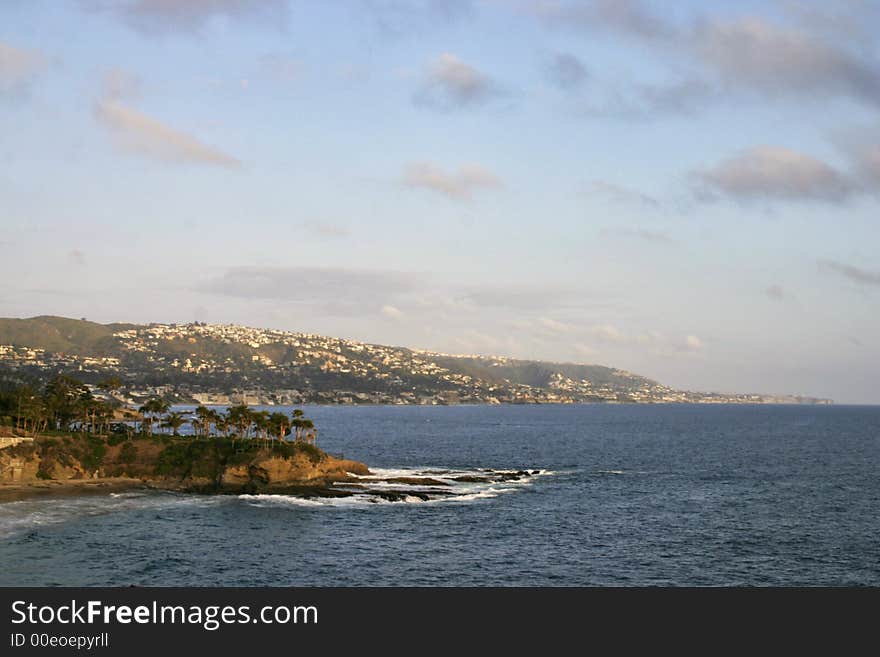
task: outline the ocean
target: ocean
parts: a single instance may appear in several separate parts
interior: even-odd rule
[[[367,463],[381,476],[426,476],[444,483],[392,503],[366,494],[340,499],[307,500],[285,496],[202,496],[140,491],[112,495],[29,500],[0,504],[0,585],[224,586],[743,586],[880,585],[880,407],[811,406],[581,405],[577,406],[305,407],[319,429],[319,447]],[[365,480],[364,487],[406,490],[406,485]],[[528,471],[515,480],[503,473]]]

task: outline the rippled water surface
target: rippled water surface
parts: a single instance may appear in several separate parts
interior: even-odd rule
[[[406,492],[396,503],[366,495],[332,500],[306,500],[284,496],[209,497],[146,492],[0,503],[0,585],[811,585],[880,584],[880,407],[585,406],[419,407],[322,407],[307,409],[319,428],[322,448],[369,463],[377,476],[362,486]],[[379,481],[406,476],[430,477],[441,483],[429,487]],[[484,474],[522,470],[531,474],[514,480]]]

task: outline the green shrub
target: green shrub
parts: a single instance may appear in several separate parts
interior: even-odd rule
[[[130,442],[126,442],[121,449],[119,455],[119,459],[122,463],[129,464],[133,463],[137,457],[137,450],[134,444]]]
[[[298,442],[300,443],[295,443],[295,449],[300,452],[305,454],[312,463],[316,464],[320,462],[325,458],[325,454],[320,449],[313,445],[306,443]]]
[[[79,459],[83,467],[88,471],[93,471],[99,468],[102,464],[104,455],[106,454],[106,446],[103,439],[91,436],[88,436],[85,441],[85,445],[79,451]]]

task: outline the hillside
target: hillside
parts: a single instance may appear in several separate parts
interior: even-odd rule
[[[316,335],[230,325],[101,324],[59,317],[44,316],[27,319],[0,319],[0,376],[10,380],[32,379],[43,380],[55,374],[69,374],[93,385],[112,375],[123,381],[122,401],[135,401],[155,394],[179,401],[225,404],[235,401],[269,404],[332,403],[385,403],[408,404],[625,402],[814,402],[822,400],[760,395],[725,395],[677,391],[647,378],[605,366],[521,360],[499,357],[450,355]]]

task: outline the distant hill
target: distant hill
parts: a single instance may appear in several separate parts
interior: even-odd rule
[[[0,344],[43,349],[50,352],[60,352],[74,354],[109,354],[116,348],[116,342],[113,338],[113,333],[131,325],[117,324],[103,325],[98,323],[55,316],[40,316],[27,319],[0,318]]]
[[[61,317],[44,316],[27,319],[0,319],[0,374],[8,380],[26,378],[45,379],[54,374],[70,374],[92,384],[113,375],[125,382],[122,393],[129,401],[156,394],[180,401],[226,403],[230,401],[276,404],[301,403],[391,403],[404,404],[616,402],[700,402],[755,403],[770,402],[813,403],[827,400],[770,395],[730,395],[677,391],[645,377],[605,366],[512,359],[504,357],[450,355],[307,334],[232,325],[182,324],[103,324]]]

